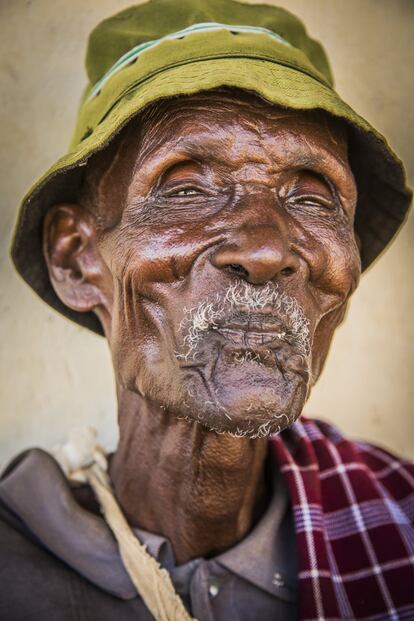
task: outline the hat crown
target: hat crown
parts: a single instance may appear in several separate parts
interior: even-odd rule
[[[133,6],[101,22],[90,34],[86,58],[86,67],[91,86],[97,83],[112,66],[125,54],[137,45],[156,40],[199,23],[214,22],[223,24],[253,26],[270,30],[304,53],[312,64],[326,79],[329,84],[333,85],[333,79],[328,59],[324,49],[320,43],[309,37],[303,24],[298,18],[285,9],[268,5],[255,5],[245,4],[232,0],[156,0],[151,0],[145,3]]]

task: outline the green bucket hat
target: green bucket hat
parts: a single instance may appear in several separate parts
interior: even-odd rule
[[[61,303],[51,285],[42,251],[42,222],[47,209],[58,202],[76,201],[87,161],[96,153],[105,148],[128,122],[148,105],[162,99],[225,87],[234,87],[252,92],[271,103],[290,109],[303,110],[318,109],[345,121],[349,128],[350,158],[358,188],[358,200],[355,227],[362,241],[361,268],[366,269],[391,240],[404,220],[411,201],[411,192],[406,186],[403,166],[382,135],[345,103],[334,90],[328,59],[322,46],[308,35],[301,21],[286,10],[274,6],[242,4],[233,0],[153,0],[123,11],[99,24],[90,35],[86,60],[89,83],[82,97],[76,128],[68,153],[56,162],[31,188],[23,200],[12,246],[12,259],[21,276],[48,304],[78,323],[102,334],[101,326],[93,313],[76,313]]]

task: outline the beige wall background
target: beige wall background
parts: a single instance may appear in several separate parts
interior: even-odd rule
[[[14,272],[7,255],[18,204],[26,189],[66,148],[74,122],[78,100],[85,81],[83,62],[87,35],[98,21],[130,5],[132,0],[0,0],[0,93],[1,153],[0,301],[1,323],[0,378],[1,394],[0,417],[0,465],[23,448],[36,445],[47,448],[63,440],[73,427],[89,424],[95,426],[105,447],[112,448],[116,445],[116,407],[110,361],[105,341],[68,322],[38,300]],[[414,384],[413,345],[414,338],[413,251],[414,215],[383,258],[364,277],[353,299],[345,325],[338,330],[324,374],[308,402],[306,412],[336,423],[352,437],[369,440],[414,458],[413,421]],[[349,103],[378,127],[406,163],[409,180],[414,185],[414,36],[414,2],[410,0],[280,0],[276,3],[301,16],[311,34],[325,43],[336,77],[337,89]]]

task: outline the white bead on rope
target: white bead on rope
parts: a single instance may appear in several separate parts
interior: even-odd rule
[[[107,469],[107,460],[103,449],[97,442],[97,433],[95,429],[91,427],[73,429],[70,433],[67,441],[62,445],[54,447],[51,452],[53,456],[59,464],[64,472],[67,478],[73,481],[86,483],[87,479],[84,470],[96,462],[105,472]]]

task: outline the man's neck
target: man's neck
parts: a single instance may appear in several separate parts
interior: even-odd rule
[[[236,438],[208,431],[199,424],[179,420],[128,391],[120,391],[119,400],[120,442],[110,465],[110,474],[118,500],[130,524],[167,537],[172,545],[176,560],[179,564],[200,556],[208,557],[230,548],[245,536],[252,526],[255,511],[262,509],[265,501],[264,466],[267,449],[267,439]]]

